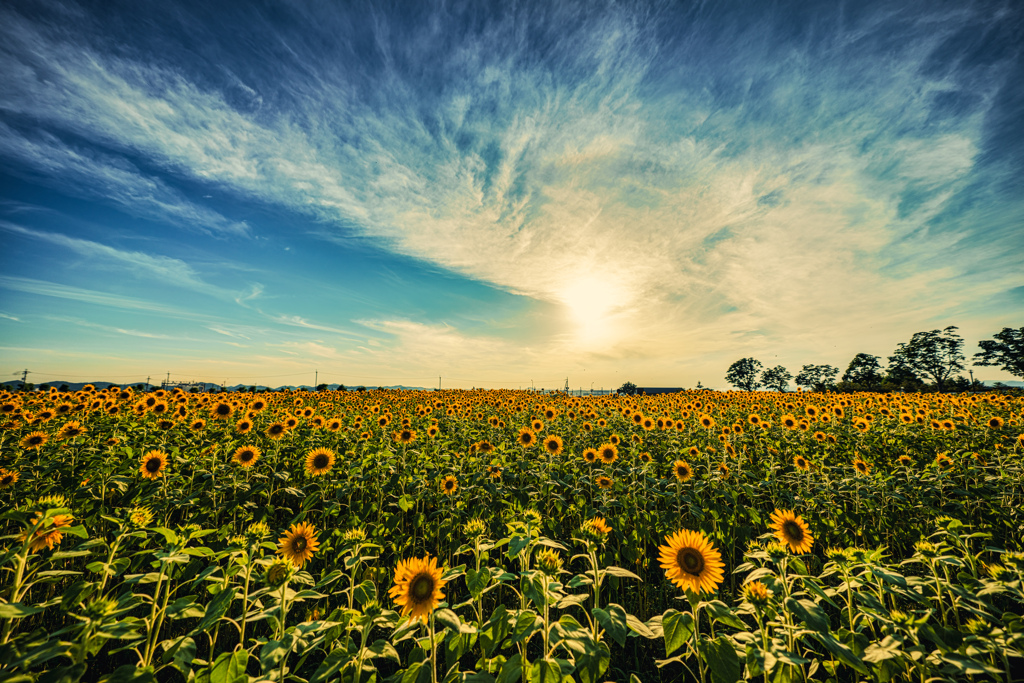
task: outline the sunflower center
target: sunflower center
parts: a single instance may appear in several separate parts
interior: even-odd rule
[[[421,573],[412,580],[409,592],[411,596],[416,603],[422,603],[428,600],[434,592],[434,578],[428,574]]]
[[[328,465],[328,457],[324,454],[317,454],[313,460],[313,466],[317,469],[325,469]]]
[[[298,536],[293,540],[292,544],[292,548],[295,553],[300,553],[304,552],[307,546],[307,539],[303,536]]]
[[[161,460],[158,458],[150,458],[146,463],[146,470],[151,473],[155,473],[159,471],[161,466]]]
[[[676,558],[678,566],[687,573],[695,576],[699,576],[703,570],[705,563],[703,555],[695,549],[690,547],[684,547],[679,550]]]
[[[804,537],[804,533],[800,525],[793,520],[788,520],[783,525],[783,531],[787,538],[794,542],[801,542]]]
[[[244,451],[240,454],[240,458],[243,462],[247,462],[254,457],[254,453],[251,451]]]

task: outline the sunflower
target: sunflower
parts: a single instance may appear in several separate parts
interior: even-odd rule
[[[342,425],[341,421],[337,419],[331,419],[326,422],[326,427],[328,431],[335,432],[339,431],[341,429]]]
[[[496,479],[500,478],[502,471],[501,467],[497,465],[490,465],[488,468],[488,473],[492,479]]]
[[[598,453],[596,449],[592,448],[586,448],[582,454],[584,459],[587,463],[592,464],[596,461],[598,457]]]
[[[723,564],[720,553],[700,531],[681,530],[665,538],[667,545],[659,547],[661,565],[665,572],[666,578],[680,588],[709,593],[715,590],[723,581]]]
[[[726,463],[724,461],[718,465],[717,470],[720,476],[724,479],[728,479],[730,473],[730,469]]]
[[[439,432],[439,428],[435,425],[431,425],[427,430],[427,434],[430,439],[436,437]]]
[[[252,446],[242,446],[235,450],[231,460],[244,468],[249,468],[261,457],[261,451],[258,447]]]
[[[35,431],[22,438],[20,442],[20,447],[25,450],[32,449],[38,449],[47,443],[49,437],[46,433],[39,431]]]
[[[694,446],[691,446],[688,450],[688,454],[692,457],[696,457],[700,455],[700,451],[698,447]]]
[[[649,452],[641,452],[638,457],[642,463],[647,464],[652,461],[652,457]]]
[[[10,471],[4,468],[0,467],[0,490],[8,488],[14,485],[19,480],[20,476],[17,471]]]
[[[755,413],[751,413],[748,417],[748,422],[752,425],[756,426],[761,425],[762,419],[759,415]]]
[[[809,530],[807,525],[801,517],[795,515],[792,510],[781,510],[777,509],[771,514],[772,527],[779,542],[787,545],[793,554],[800,554],[809,552],[813,543],[813,537]]]
[[[57,435],[58,439],[74,438],[83,434],[88,430],[77,421],[70,421],[64,425]]]
[[[909,456],[904,454],[898,457],[898,463],[903,466],[908,467],[913,464],[913,460]]]
[[[544,425],[542,421],[538,420],[533,420],[530,426],[534,432],[540,432],[544,430]]]
[[[69,514],[58,514],[53,517],[53,527],[48,529],[42,528],[36,530],[30,542],[30,552],[35,553],[45,549],[51,549],[62,542],[63,534],[62,529],[70,526],[73,520],[73,516]],[[31,521],[31,526],[35,526],[41,521],[43,513],[37,512],[36,517]],[[27,531],[18,538],[22,542],[28,541],[28,533]]]
[[[204,419],[195,419],[190,423],[189,428],[191,432],[197,432],[205,428],[206,423]]]
[[[276,552],[295,566],[301,568],[313,555],[319,549],[319,544],[316,531],[313,525],[304,522],[299,524],[293,524],[290,530],[279,539],[279,547]]]
[[[853,461],[854,467],[858,473],[865,475],[869,473],[870,468],[868,464],[864,461],[858,458]]]
[[[281,422],[275,422],[268,426],[264,433],[272,440],[280,440],[288,430],[287,425]]]
[[[700,415],[699,421],[702,426],[709,429],[714,427],[716,423],[714,419],[709,415]]]
[[[556,456],[562,453],[563,447],[563,442],[560,436],[553,435],[549,435],[544,438],[543,444],[549,455]]]
[[[440,489],[443,494],[450,496],[456,492],[458,488],[458,483],[456,477],[452,475],[448,475],[441,480],[440,485]]]
[[[803,471],[809,471],[809,462],[802,456],[798,455],[793,457],[793,463],[795,467]]]
[[[213,406],[210,411],[211,417],[218,419],[226,419],[230,417],[233,412],[233,408],[230,403],[223,402],[219,402]]]
[[[609,465],[615,462],[618,457],[618,453],[616,445],[611,443],[603,444],[598,450],[598,456],[604,464]]]
[[[681,460],[677,460],[673,463],[672,472],[678,482],[687,482],[693,477],[693,471],[690,465],[685,461]]]
[[[787,414],[788,415],[783,415],[780,421],[783,426],[788,429],[792,430],[797,429],[798,423],[795,417],[791,415]]]
[[[310,451],[306,456],[305,465],[305,469],[308,474],[312,476],[320,476],[327,473],[332,469],[336,456],[333,450],[324,447],[320,447]]]
[[[253,425],[252,421],[247,418],[243,418],[238,421],[235,426],[236,432],[242,434],[247,433],[252,430]]]
[[[536,441],[536,437],[534,433],[531,429],[523,427],[518,433],[517,440],[521,446],[526,447],[533,445]]]
[[[946,453],[940,453],[936,456],[935,461],[936,465],[941,469],[945,469],[952,466],[953,462]]]
[[[402,616],[408,616],[415,620],[425,621],[445,596],[441,591],[447,582],[442,577],[443,571],[437,564],[437,559],[428,556],[421,559],[417,558],[399,561],[395,574],[395,585],[389,590],[389,594],[400,608]]]
[[[618,446],[621,442],[621,437],[616,434],[612,434],[609,438],[609,442],[614,446]]]
[[[143,477],[149,479],[154,480],[162,475],[168,459],[168,455],[162,451],[158,450],[151,450],[142,456],[140,467],[140,472]]]
[[[605,475],[601,475],[596,478],[595,482],[599,488],[607,490],[612,488],[613,482],[611,478]]]
[[[414,430],[407,428],[402,429],[394,432],[393,437],[395,441],[404,444],[408,444],[415,441],[417,435]]]
[[[987,422],[987,426],[991,429],[1000,429],[1004,426],[1004,422],[1001,418],[997,417],[991,417]]]

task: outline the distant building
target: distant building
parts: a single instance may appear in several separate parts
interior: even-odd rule
[[[665,388],[661,387],[657,388],[649,387],[639,387],[636,393],[650,395],[672,393],[676,393],[684,391],[684,388]]]

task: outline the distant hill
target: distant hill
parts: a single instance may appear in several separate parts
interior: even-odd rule
[[[92,385],[98,389],[104,389],[110,386],[133,387],[140,386],[145,389],[145,383],[134,383],[122,384],[103,381],[81,382],[68,382],[57,380],[34,385],[37,389],[44,384],[48,387],[60,388],[66,384],[68,391],[77,391],[88,385]],[[346,385],[347,390],[354,391],[357,386],[363,386],[367,390],[383,389],[392,390],[432,390],[431,388],[400,385],[378,386],[354,385]],[[257,391],[277,391],[287,389],[295,389],[314,392],[314,387],[307,385],[284,385],[276,387],[269,387],[265,385],[255,385]],[[8,381],[0,383],[0,388],[10,391],[16,391],[21,385],[21,381]],[[221,391],[221,384],[207,382],[198,383],[202,390],[207,391],[214,390]],[[244,384],[223,387],[225,391],[246,391],[254,385]],[[340,385],[335,383],[327,385],[328,391],[336,391]],[[155,389],[161,388],[159,384],[149,384],[150,388]]]

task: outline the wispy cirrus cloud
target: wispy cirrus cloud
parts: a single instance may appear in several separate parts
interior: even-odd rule
[[[338,9],[294,10],[305,35],[322,32],[367,42],[364,61],[308,50],[287,31],[258,19],[241,29],[276,57],[246,70],[224,66],[220,78],[171,60],[116,54],[98,34],[46,30],[8,10],[0,59],[5,113],[31,120],[43,133],[10,128],[10,149],[65,132],[116,155],[138,155],[167,172],[318,219],[315,231],[342,242],[355,235],[516,293],[561,305],[567,324],[535,352],[620,360],[712,356],[727,338],[731,353],[783,345],[824,352],[824,336],[891,345],[892,329],[937,319],[1020,284],[1019,272],[994,264],[993,253],[1024,255],[1013,231],[994,229],[982,246],[976,238],[982,186],[1004,181],[1020,168],[990,163],[993,120],[1018,58],[1009,49],[976,59],[976,46],[963,35],[1000,35],[1007,11],[982,2],[946,7],[869,5],[856,14],[811,5],[797,14],[721,7],[672,12],[642,4],[596,9],[561,2],[557,8],[525,4],[482,18],[429,7],[409,23],[379,11],[360,24]],[[450,349],[470,342],[440,326],[406,334],[394,325],[377,329],[413,342],[422,335]],[[216,43],[203,48],[224,64],[240,67],[248,56]],[[346,335],[349,330],[280,315],[277,323]],[[1020,222],[1020,206],[994,196],[1004,212],[989,225]]]

